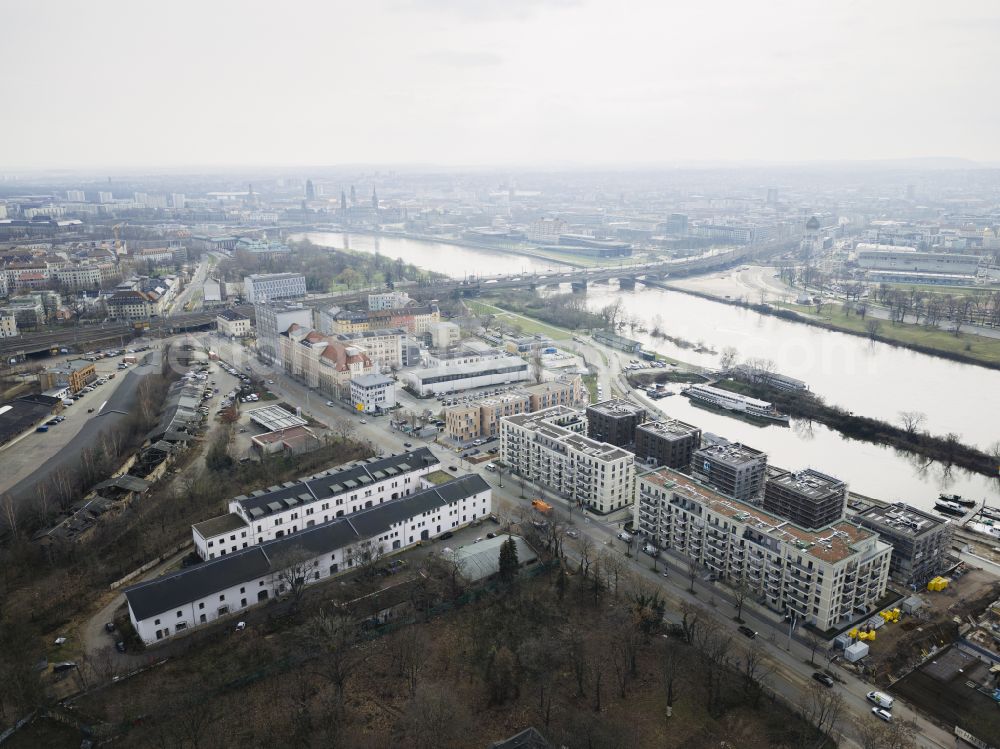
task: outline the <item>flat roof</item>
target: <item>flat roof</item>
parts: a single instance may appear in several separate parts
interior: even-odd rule
[[[693,499],[719,514],[735,520],[767,536],[798,547],[804,553],[826,562],[835,563],[852,556],[857,550],[852,547],[859,542],[878,537],[876,533],[845,520],[841,520],[816,530],[809,530],[799,527],[788,520],[763,510],[756,506],[723,495],[693,478],[670,468],[659,468],[639,476],[639,478],[667,489],[679,488],[681,494]]]
[[[657,420],[645,422],[639,425],[636,429],[671,437],[685,437],[697,432],[701,432],[700,428],[675,419]]]
[[[613,417],[630,416],[645,414],[647,409],[642,406],[623,399],[611,399],[593,404],[587,406],[587,412],[594,412]]]
[[[803,496],[817,500],[823,499],[833,493],[842,492],[845,486],[844,482],[834,477],[822,473],[813,469],[807,469],[797,472],[791,472],[778,469],[768,476],[768,482],[780,485],[789,490]]]
[[[272,405],[251,410],[247,413],[251,420],[269,431],[277,431],[293,427],[306,425],[307,421],[289,412],[280,406]]]
[[[463,577],[473,582],[483,579],[499,572],[499,560],[500,548],[509,538],[513,538],[517,551],[518,564],[522,566],[537,560],[538,556],[529,544],[519,536],[509,536],[504,534],[459,548],[451,552],[450,556],[458,567],[460,572]]]
[[[860,523],[870,523],[877,527],[881,527],[896,535],[915,538],[949,524],[949,522],[901,502],[885,507],[873,506],[855,515]]]
[[[229,321],[249,320],[250,318],[243,314],[230,309],[224,309],[217,312],[217,316]]]
[[[728,442],[723,444],[713,444],[701,448],[695,452],[693,458],[708,458],[727,465],[740,465],[760,460],[762,458],[766,459],[766,455],[761,451],[739,443]]]

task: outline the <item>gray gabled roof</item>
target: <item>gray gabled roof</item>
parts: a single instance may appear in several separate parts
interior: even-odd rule
[[[209,596],[218,591],[250,581],[280,570],[295,561],[334,552],[352,543],[377,536],[409,518],[441,507],[469,496],[489,490],[489,484],[478,474],[470,474],[441,485],[308,528],[293,534],[229,554],[126,589],[125,595],[136,618],[142,620]]]

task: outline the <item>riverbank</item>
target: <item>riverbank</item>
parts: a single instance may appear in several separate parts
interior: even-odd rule
[[[1000,341],[963,333],[956,335],[944,331],[906,323],[894,324],[884,320],[863,319],[858,316],[848,316],[838,309],[827,318],[821,318],[809,315],[792,308],[725,298],[710,294],[669,284],[657,284],[658,288],[681,293],[714,302],[746,309],[785,320],[868,339],[877,342],[949,360],[996,370],[1000,370]],[[868,325],[871,321],[878,323],[877,328],[869,330]]]
[[[714,386],[769,401],[780,411],[793,417],[815,421],[835,430],[847,438],[893,447],[946,465],[955,466],[987,477],[997,477],[998,457],[959,442],[956,435],[937,436],[914,429],[910,430],[873,418],[855,415],[838,407],[825,404],[822,400],[810,392],[781,390],[767,385],[730,380],[720,380]]]

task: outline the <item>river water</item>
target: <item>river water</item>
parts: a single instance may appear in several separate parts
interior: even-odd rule
[[[742,359],[761,358],[772,360],[778,372],[806,381],[814,393],[851,411],[898,423],[901,411],[919,411],[928,415],[924,427],[935,434],[957,433],[963,442],[986,448],[1000,438],[1000,372],[958,363],[799,324],[679,293],[638,286],[635,291],[620,291],[616,285],[592,284],[587,293],[587,306],[596,311],[620,299],[627,316],[641,323],[634,331],[627,328],[622,333],[665,355],[704,366],[714,366],[724,347],[735,346]],[[850,440],[822,426],[797,422],[790,428],[771,425],[763,428],[694,406],[681,396],[662,399],[657,403],[664,412],[732,440],[742,441],[769,454],[771,463],[790,469],[812,467],[845,479],[856,492],[889,500],[900,499],[928,509],[940,490],[998,504],[1000,481],[934,464],[926,465],[890,449]],[[308,234],[314,244],[375,252],[456,277],[469,275],[511,273],[546,273],[557,268],[554,262],[459,246],[401,238],[321,233]],[[642,333],[638,327],[652,328],[655,320],[672,337],[702,344],[716,353],[695,351]]]

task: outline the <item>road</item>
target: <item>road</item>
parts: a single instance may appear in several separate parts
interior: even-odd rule
[[[159,352],[153,351],[147,353],[141,363],[118,375],[115,381],[122,380],[106,398],[100,388],[74,404],[69,410],[79,409],[88,417],[73,438],[66,441],[58,451],[44,459],[32,472],[11,485],[7,491],[17,504],[37,495],[36,486],[60,470],[72,471],[77,468],[84,450],[95,445],[102,432],[114,430],[128,417],[135,402],[139,386],[145,377],[159,371]],[[68,419],[62,424],[53,428],[46,435],[53,434],[68,423]],[[86,414],[86,408],[98,408],[93,415]]]
[[[405,441],[430,447],[445,466],[458,465],[464,471],[480,473],[493,489],[495,508],[500,501],[520,510],[524,517],[531,513],[531,492],[521,497],[519,480],[485,471],[483,465],[470,464],[448,449],[392,430],[386,417],[364,419],[339,405],[327,406],[323,396],[257,362],[242,360],[231,352],[227,361],[243,369],[249,365],[258,375],[275,380],[271,389],[285,401],[322,421],[347,418],[353,421],[356,439],[367,440],[383,451],[403,451]],[[761,634],[756,640],[774,668],[769,685],[792,705],[803,706],[807,687],[814,683],[810,675],[817,668],[809,664],[809,649],[795,637],[790,638],[784,624],[774,612],[747,601],[742,617]],[[625,557],[633,571],[661,589],[668,605],[667,619],[676,620],[682,603],[686,601],[713,608],[723,622],[732,627],[737,650],[745,649],[747,643],[737,632],[733,618],[735,610],[725,587],[699,579],[695,581],[697,596],[687,592],[688,578],[679,560],[669,559],[669,578],[651,568],[651,559],[643,554]],[[546,493],[566,513],[577,529],[597,547],[624,553],[628,550],[616,537],[621,525],[631,514],[626,509],[605,518],[573,509],[565,502]],[[846,745],[861,747],[857,727],[861,722],[876,720],[864,695],[873,688],[846,671],[835,669],[838,675],[837,690],[844,696],[847,712],[839,727]],[[949,733],[916,714],[897,699],[893,712],[896,717],[915,721],[919,727],[918,746],[922,749],[938,749],[954,747],[955,741]],[[100,647],[109,641],[100,629],[122,602],[121,596],[117,596],[88,621],[84,636],[90,647]],[[600,368],[610,388],[613,382],[620,383],[620,375],[601,362]],[[623,354],[601,347],[614,368]],[[159,575],[160,567],[145,577]]]

